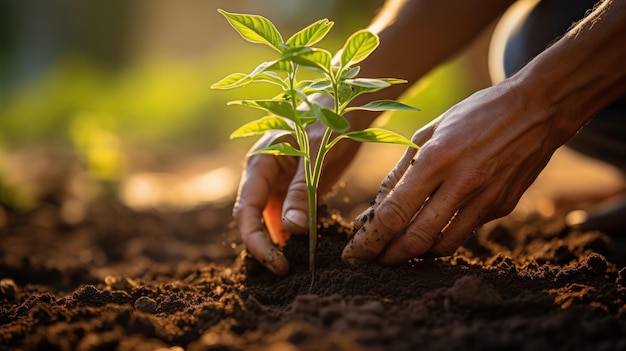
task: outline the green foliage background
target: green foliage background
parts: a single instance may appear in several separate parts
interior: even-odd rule
[[[328,37],[320,44],[332,52],[338,49],[350,33],[365,27],[383,1],[368,0],[297,2],[286,0],[256,1],[125,1],[121,0],[84,2],[72,0],[57,0],[41,3],[34,0],[10,0],[0,3],[0,196],[0,201],[8,202],[11,185],[3,181],[7,166],[5,155],[40,145],[54,144],[66,146],[99,178],[108,181],[119,180],[128,170],[129,164],[137,166],[131,159],[136,152],[155,158],[179,158],[189,154],[231,153],[241,159],[250,144],[246,141],[227,141],[230,132],[253,117],[248,110],[227,108],[226,102],[241,96],[267,96],[266,86],[253,85],[236,92],[212,91],[210,85],[230,72],[252,70],[256,63],[265,59],[254,45],[243,41],[216,12],[217,7],[236,12],[260,14],[271,19],[286,36],[320,18],[328,18],[336,23]],[[465,60],[457,60],[436,70],[420,83],[403,99],[423,111],[409,116],[399,112],[380,122],[388,128],[409,136],[419,127],[467,95],[474,85]],[[273,55],[268,48],[267,57]]]

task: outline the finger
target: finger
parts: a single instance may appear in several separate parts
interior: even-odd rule
[[[387,196],[395,186],[412,162],[417,150],[409,147],[395,166],[387,176],[382,181],[375,200],[371,204],[371,206],[355,218],[354,225],[355,229],[360,229],[366,222],[372,218],[375,209]]]
[[[479,222],[480,215],[480,211],[477,206],[470,204],[469,205],[460,210],[445,229],[439,239],[429,251],[434,257],[448,256],[453,255],[458,249],[477,229],[482,223]]]
[[[381,264],[393,265],[402,263],[414,257],[420,256],[429,251],[435,244],[444,229],[450,222],[462,205],[473,197],[480,184],[472,174],[465,174],[462,179],[456,179],[446,182],[432,194],[401,235],[392,240],[382,253],[378,260]]]
[[[396,185],[402,176],[413,162],[418,150],[410,147],[406,149],[401,158],[388,175],[382,181],[376,197],[371,206],[355,218],[354,227],[357,230],[361,228],[374,214],[374,210],[389,194]],[[423,145],[432,135],[433,130],[431,125],[429,124],[416,132],[412,138],[412,142],[418,145]]]
[[[429,178],[426,172],[412,172],[408,170],[398,182],[388,196],[377,205],[369,215],[366,222],[357,232],[343,250],[343,259],[350,263],[370,260],[376,257],[394,237],[403,231],[428,197],[439,185],[435,177]]]
[[[241,206],[235,208],[235,218],[240,229],[242,239],[248,251],[262,264],[275,274],[279,275],[283,275],[287,273],[289,268],[289,264],[284,256],[276,246],[272,244],[266,233],[261,212],[255,206]]]
[[[494,219],[508,214],[512,208],[507,199],[509,197],[501,195],[509,192],[492,184],[462,207],[443,231],[442,235],[429,252],[436,256],[447,256],[451,255],[482,225]]]
[[[289,268],[286,260],[268,238],[265,225],[276,242],[281,243],[288,234],[280,220],[280,209],[277,213],[275,208],[280,201],[281,193],[272,193],[280,168],[279,162],[288,162],[289,158],[264,155],[255,155],[247,159],[247,163],[243,173],[233,214],[239,228],[244,243],[253,256],[276,274],[285,274]]]
[[[282,208],[282,223],[284,227],[288,231],[295,234],[305,234],[308,230],[309,222],[308,196],[307,187],[305,179],[304,164],[303,160],[300,158],[296,172],[292,179],[285,196]]]

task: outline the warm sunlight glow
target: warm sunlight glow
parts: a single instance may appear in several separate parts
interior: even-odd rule
[[[189,175],[185,176],[166,173],[140,173],[132,175],[122,182],[120,193],[120,197],[127,206],[137,210],[155,209],[164,210],[184,210],[208,203],[220,203],[233,200],[238,180],[237,173],[229,167],[221,167],[202,174]]]

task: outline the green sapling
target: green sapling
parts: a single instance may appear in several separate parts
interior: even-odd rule
[[[246,41],[267,45],[277,52],[277,59],[259,64],[251,73],[233,73],[212,85],[211,89],[230,89],[256,82],[274,84],[282,90],[276,97],[259,100],[244,100],[230,101],[229,105],[242,105],[266,111],[267,116],[243,125],[231,134],[231,138],[258,136],[270,131],[275,133],[274,142],[253,153],[302,157],[308,196],[309,220],[309,269],[313,274],[315,267],[315,255],[317,236],[317,190],[324,158],[328,151],[342,139],[348,138],[360,142],[394,143],[417,148],[419,147],[401,135],[379,128],[351,131],[348,120],[344,116],[347,112],[357,110],[381,111],[396,110],[418,110],[410,106],[393,100],[372,101],[362,106],[349,106],[353,99],[362,94],[374,92],[395,84],[406,83],[405,80],[393,78],[357,78],[360,68],[356,65],[370,55],[379,44],[379,36],[367,30],[360,30],[351,35],[337,55],[335,64],[329,51],[313,46],[325,37],[334,24],[326,19],[317,21],[297,32],[285,41],[273,23],[262,16],[230,13],[221,10],[217,10]],[[326,128],[318,150],[312,149],[306,127],[319,120]],[[319,73],[319,78],[298,80],[297,74],[300,67]],[[333,108],[322,106],[311,97],[321,94],[332,97]],[[279,138],[290,135],[296,143],[278,142]]]

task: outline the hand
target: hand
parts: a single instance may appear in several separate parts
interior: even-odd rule
[[[545,166],[553,153],[575,130],[562,130],[546,107],[510,84],[501,84],[478,92],[454,107],[414,134],[413,142],[423,147],[418,151],[410,148],[383,182],[373,206],[355,220],[358,231],[343,251],[343,258],[351,263],[376,259],[383,264],[398,264],[427,253],[437,256],[451,255],[482,224],[511,212],[521,196]]]
[[[289,264],[277,245],[284,246],[291,233],[303,234],[308,232],[308,210],[307,193],[302,159],[288,156],[254,155],[246,157],[246,164],[243,172],[233,213],[241,234],[242,239],[248,251],[265,266],[277,275],[285,275],[289,269]],[[359,144],[348,140],[344,140],[339,143],[327,154],[318,189],[318,197],[327,194],[357,152]],[[308,130],[312,148],[317,149],[325,129],[321,124],[314,124]],[[251,153],[269,145],[274,134],[268,132],[252,147]]]

